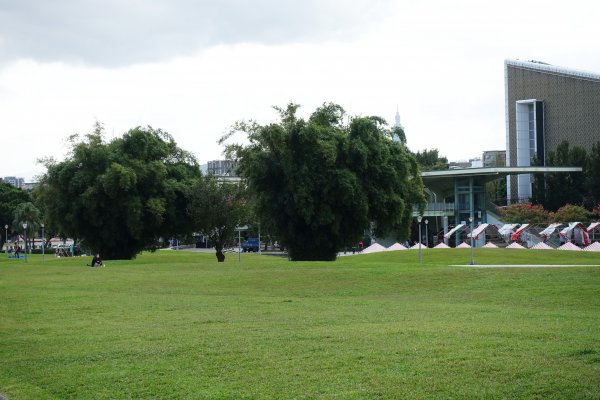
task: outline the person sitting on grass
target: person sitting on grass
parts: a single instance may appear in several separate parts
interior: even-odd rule
[[[93,258],[91,263],[91,267],[101,267],[103,264],[101,259],[98,253],[96,253],[96,254]]]

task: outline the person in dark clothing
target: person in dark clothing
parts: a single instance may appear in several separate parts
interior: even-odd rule
[[[99,267],[103,265],[102,261],[98,253],[93,257],[91,264],[91,267]]]

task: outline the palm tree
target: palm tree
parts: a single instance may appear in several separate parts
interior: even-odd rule
[[[23,223],[27,223],[27,230],[30,232],[36,232],[40,228],[41,218],[41,212],[33,203],[29,202],[25,202],[18,204],[14,211],[13,228],[16,232],[21,231]],[[32,233],[27,241],[31,243],[34,236]],[[27,249],[27,243],[24,249]]]

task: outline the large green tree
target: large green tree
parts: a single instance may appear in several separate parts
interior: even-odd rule
[[[159,129],[138,127],[109,142],[104,141],[102,125],[96,124],[94,131],[83,138],[73,137],[71,152],[64,161],[58,162],[50,160],[46,162],[47,171],[41,180],[38,199],[44,206],[46,220],[64,236],[81,239],[86,247],[101,254],[105,259],[130,259],[144,249],[156,249],[158,238],[185,233],[192,228],[187,220],[187,194],[190,183],[200,175],[198,163],[192,155],[178,147],[170,135]]]
[[[288,249],[291,260],[333,260],[340,249],[361,239],[365,231],[371,229],[378,237],[393,232],[400,238],[407,238],[414,205],[424,206],[425,199],[417,162],[404,141],[396,142],[392,140],[392,132],[380,117],[357,117],[347,120],[343,108],[335,104],[325,104],[319,108],[307,120],[297,117],[298,105],[290,104],[284,109],[279,108],[280,122],[267,125],[241,122],[235,125],[232,132],[242,131],[247,134],[248,144],[229,144],[227,154],[238,161],[238,172],[246,181],[255,198],[260,219],[272,221],[282,242]]]
[[[591,147],[591,148],[588,154],[588,164],[585,172],[586,182],[586,187],[588,196],[586,204],[591,207],[600,204],[600,140]]]
[[[497,179],[487,182],[485,185],[486,198],[493,203],[497,205],[501,205],[506,204],[507,186],[506,176],[501,178]]]
[[[416,160],[420,167],[421,171],[426,171],[447,170],[449,166],[447,157],[440,156],[438,149],[426,149],[422,151],[418,151],[415,155]]]
[[[199,178],[193,185],[190,192],[189,212],[194,230],[208,236],[210,242],[214,245],[218,262],[222,262],[226,259],[223,250],[226,242],[233,239],[236,226],[246,223],[249,216],[248,198],[244,185],[240,182],[229,182],[220,180],[211,175]]]
[[[588,195],[585,184],[586,180],[586,174],[579,172],[574,172],[570,173],[558,173],[536,174],[534,176],[533,194],[535,202],[543,205],[546,209],[555,211],[566,204],[584,204]],[[546,162],[546,166],[576,166],[585,168],[588,164],[588,158],[586,150],[578,146],[570,147],[568,141],[563,141],[557,147],[555,151],[549,152]]]
[[[2,248],[6,240],[6,235],[8,232],[9,238],[13,231],[13,223],[15,211],[19,204],[29,202],[31,201],[30,193],[19,188],[13,186],[0,180],[0,225],[2,232],[0,240],[0,249]],[[7,229],[5,229],[5,225],[9,225]],[[17,231],[21,231],[20,227]]]

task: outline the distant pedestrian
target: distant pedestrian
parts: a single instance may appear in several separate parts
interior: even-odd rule
[[[98,252],[93,258],[91,263],[91,267],[101,267],[103,264],[101,259]]]

